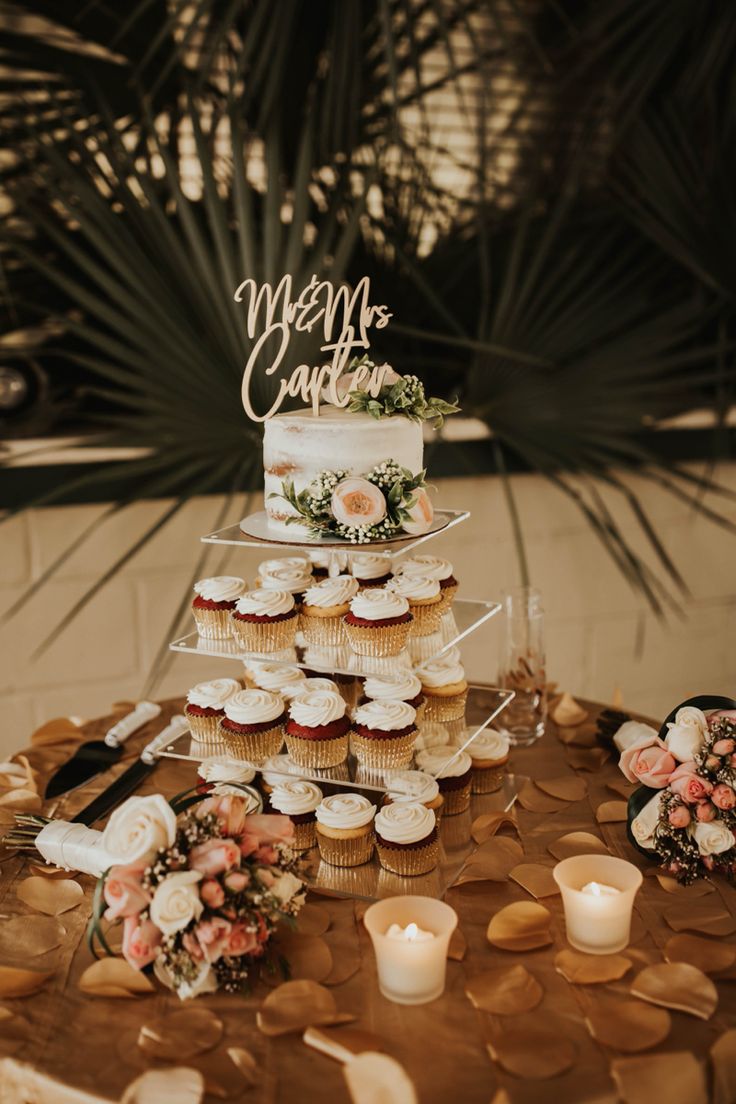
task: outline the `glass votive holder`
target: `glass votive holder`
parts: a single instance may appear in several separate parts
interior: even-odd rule
[[[410,1005],[427,1003],[438,998],[444,990],[448,947],[451,936],[457,924],[457,914],[448,904],[430,897],[408,895],[387,898],[370,905],[364,916],[364,924],[372,940],[377,964],[379,987],[383,995],[395,1003]]]
[[[635,896],[643,880],[641,872],[631,863],[613,856],[591,854],[571,857],[558,863],[553,870],[553,876],[561,891],[565,917],[567,941],[576,949],[591,954],[612,954],[624,949],[629,943],[632,911]]]

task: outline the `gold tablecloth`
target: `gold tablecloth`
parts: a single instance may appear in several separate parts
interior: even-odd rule
[[[376,1034],[412,1078],[421,1104],[488,1104],[496,1095],[515,1104],[551,1100],[611,1104],[618,1099],[610,1071],[611,1062],[623,1056],[594,1042],[585,1024],[586,1007],[603,991],[625,996],[640,966],[662,961],[662,947],[673,933],[664,916],[670,908],[696,898],[693,890],[668,891],[649,875],[637,897],[630,955],[635,966],[622,980],[603,987],[572,986],[554,969],[554,955],[566,945],[560,896],[547,897],[542,902],[552,913],[554,945],[533,952],[509,953],[489,945],[485,935],[490,916],[507,903],[533,899],[515,881],[470,883],[450,890],[446,899],[457,911],[468,951],[462,961],[448,961],[447,988],[440,1000],[422,1007],[403,1007],[389,1002],[379,994],[373,952],[360,919],[363,906],[348,900],[314,898],[331,913],[334,930],[353,932],[362,959],[359,971],[333,990],[339,1009],[357,1016],[356,1026]],[[140,1071],[151,1065],[134,1044],[141,1024],[180,1006],[177,997],[157,987],[155,994],[134,1000],[89,997],[80,992],[76,981],[91,959],[84,938],[92,881],[84,877],[86,904],[60,916],[68,935],[53,978],[43,990],[27,998],[3,1001],[32,1024],[29,1042],[4,1043],[0,1024],[0,1058],[5,1054],[80,1092],[116,1101]],[[221,1077],[220,1091],[255,1104],[337,1104],[350,1100],[340,1065],[306,1046],[298,1034],[269,1039],[256,1026],[256,1011],[269,990],[261,984],[249,997],[214,995],[200,998],[195,1005],[213,1010],[225,1023],[226,1037],[215,1052],[189,1060],[185,1053],[178,1064],[197,1066],[217,1082],[217,1068],[230,1068],[227,1046],[246,1046],[259,1062],[258,1084],[242,1092],[237,1078]],[[624,823],[597,824],[595,813],[601,802],[620,799],[621,776],[612,758],[597,769],[580,773],[587,783],[587,797],[547,814],[516,807],[524,862],[555,865],[547,845],[569,831],[586,830],[601,835],[612,852],[646,868],[648,863],[627,844]],[[511,1024],[554,1027],[575,1043],[578,1058],[570,1071],[548,1081],[527,1080],[505,1074],[490,1058],[486,1044],[491,1034]],[[493,1017],[475,1010],[464,992],[467,979],[480,971],[520,961],[544,987],[544,999],[535,1010],[517,1017]],[[577,729],[560,732],[550,723],[546,736],[532,748],[512,751],[511,770],[538,779],[574,776],[592,736],[597,706],[589,705],[590,719]],[[709,1048],[724,1031],[736,1026],[736,982],[716,980],[720,1005],[708,1021],[673,1011],[670,1037],[647,1055],[689,1050],[707,1066]],[[42,729],[27,756],[43,778],[70,754],[75,740],[97,738],[126,710],[122,704],[113,716],[88,723],[75,735],[57,721]],[[0,916],[8,918],[32,912],[16,896],[16,887],[28,874],[28,862],[14,857],[0,865]],[[193,764],[163,759],[138,792],[176,793],[194,782]],[[70,817],[110,782],[110,773],[52,806],[54,815]],[[19,1097],[7,1075],[0,1085],[0,1101],[63,1099],[47,1084]],[[718,878],[712,890],[736,918],[736,891]],[[133,736],[118,770],[125,769],[143,741]],[[181,702],[166,702],[160,723],[181,708]]]

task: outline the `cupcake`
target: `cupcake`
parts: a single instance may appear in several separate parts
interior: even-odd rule
[[[405,768],[411,761],[417,730],[415,722],[416,712],[407,702],[387,700],[370,700],[353,711],[352,749],[359,762],[367,767],[390,768]]]
[[[286,745],[290,756],[294,762],[303,767],[312,768],[332,767],[343,762],[348,755],[348,734],[351,727],[344,700],[338,693],[328,690],[310,690],[293,699],[288,705],[288,719],[285,730]]]
[[[264,796],[265,803],[270,807],[270,795],[276,785],[300,777],[301,769],[292,762],[288,754],[282,753],[270,756],[262,763],[259,777],[260,789]]]
[[[210,639],[228,639],[232,634],[231,613],[235,609],[236,601],[246,591],[246,583],[242,578],[227,576],[219,576],[200,580],[194,584],[195,598],[192,603],[192,613],[200,636]]]
[[[262,661],[252,671],[251,680],[257,688],[268,690],[286,697],[285,688],[292,687],[296,692],[296,685],[304,682],[304,673],[301,668],[293,664],[286,664],[270,661]]]
[[[420,723],[424,713],[425,700],[419,678],[412,672],[408,670],[401,670],[394,673],[381,676],[368,676],[363,683],[363,690],[364,700],[393,700],[404,701],[415,709],[416,716],[415,723]]]
[[[290,701],[299,696],[310,691],[325,690],[335,693],[339,692],[338,687],[335,681],[326,677],[316,676],[305,677],[302,670],[302,678],[285,685],[281,691],[283,697],[288,701]]]
[[[249,652],[270,653],[289,647],[294,643],[298,622],[298,617],[293,596],[286,591],[271,589],[259,589],[245,592],[238,600],[231,616],[233,634],[239,647]]]
[[[241,686],[235,679],[222,678],[198,684],[189,690],[184,711],[193,738],[201,743],[220,744],[222,739],[219,727],[220,722],[224,715],[224,705],[228,699],[241,690]]]
[[[256,685],[256,678],[260,669],[269,664],[275,664],[295,666],[298,658],[296,648],[292,646],[268,654],[268,658],[259,657],[254,654],[245,655],[242,660],[243,664],[246,687]]]
[[[419,768],[436,777],[444,802],[444,813],[448,816],[459,814],[467,810],[470,803],[472,772],[472,763],[469,754],[451,749],[432,748],[418,752],[417,761]]]
[[[301,611],[301,629],[308,644],[327,647],[337,647],[344,643],[345,637],[342,620],[350,609],[350,601],[358,593],[358,581],[349,575],[337,575],[323,580],[307,588],[304,593]]]
[[[230,753],[237,758],[257,763],[279,752],[283,743],[283,725],[286,719],[283,700],[280,695],[262,689],[247,689],[234,694],[225,701],[225,717],[220,722],[220,730],[223,742]]]
[[[450,607],[460,585],[454,575],[453,566],[449,561],[429,554],[418,554],[406,560],[398,567],[396,574],[409,574],[418,575],[438,581],[442,595],[442,613],[446,612]]]
[[[262,579],[270,577],[284,569],[296,570],[302,574],[306,572],[311,574],[313,569],[310,561],[307,556],[299,555],[294,556],[271,558],[260,563],[257,570],[258,585],[262,585]]]
[[[439,827],[444,801],[436,778],[422,770],[399,770],[391,773],[387,780],[388,790],[384,798],[384,804],[397,803],[420,803],[432,811]]]
[[[361,589],[383,586],[392,577],[391,564],[391,558],[385,554],[367,553],[355,553],[350,556],[350,571],[357,580]]]
[[[466,749],[472,761],[472,792],[478,794],[496,792],[503,784],[505,771],[508,761],[510,744],[508,738],[495,730],[487,729],[477,734]]]
[[[258,584],[260,588],[279,591],[286,591],[292,595],[296,604],[300,605],[304,591],[312,585],[314,581],[309,561],[298,557],[291,557],[280,560],[269,560],[261,564],[259,568]],[[271,565],[267,572],[262,570]]]
[[[439,581],[420,575],[406,574],[395,576],[387,585],[387,589],[391,590],[407,599],[413,619],[411,635],[417,637],[427,637],[439,631],[444,605]]]
[[[422,724],[415,742],[415,751],[424,750],[435,747],[446,747],[451,744],[451,737],[447,726],[438,722],[428,722],[425,720]]]
[[[381,658],[399,654],[406,644],[413,621],[406,598],[382,588],[363,590],[351,600],[350,609],[343,619],[343,623],[350,647],[357,655]]]
[[[315,783],[304,780],[291,779],[278,783],[272,790],[270,796],[270,806],[274,812],[287,815],[294,825],[295,837],[292,846],[295,851],[305,851],[316,845],[316,819],[315,812],[322,800],[322,792]]]
[[[369,861],[372,856],[374,846],[373,823],[375,808],[365,796],[353,792],[335,794],[323,799],[316,810],[316,836],[322,860],[332,865],[349,867],[358,866]]]
[[[419,802],[399,802],[383,806],[376,814],[374,823],[377,854],[382,867],[390,872],[404,876],[415,876],[427,873],[436,867],[438,860],[438,836],[434,812]]]
[[[444,722],[458,720],[464,716],[468,690],[468,685],[462,664],[442,655],[433,660],[429,660],[414,669],[421,682],[422,691],[426,699],[426,720]]]
[[[219,796],[231,794],[239,796],[244,796],[240,786],[252,784],[256,773],[254,766],[248,762],[223,756],[213,756],[202,760],[198,768],[198,778],[200,782],[207,785],[209,793]]]

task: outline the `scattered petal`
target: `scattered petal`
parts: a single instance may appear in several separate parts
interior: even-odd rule
[[[572,949],[564,949],[555,956],[555,968],[569,983],[585,985],[606,983],[622,978],[631,967],[631,961],[624,956],[615,954],[607,955],[592,955]]]
[[[507,879],[510,871],[523,859],[524,854],[523,849],[517,841],[504,837],[494,837],[476,849],[469,857],[454,884],[461,885],[467,882],[488,880],[501,882]]]
[[[714,886],[708,881],[701,878],[687,886],[681,884],[674,877],[664,874],[660,871],[647,871],[647,876],[655,876],[661,888],[671,894],[693,899],[708,895],[714,891]]]
[[[7,998],[24,997],[38,991],[51,977],[54,971],[34,971],[4,965],[0,967],[0,998]]]
[[[588,711],[583,708],[569,693],[564,692],[551,712],[552,719],[556,725],[564,727],[574,727],[584,722],[588,716]]]
[[[651,1003],[682,1011],[702,1019],[709,1019],[717,1007],[718,995],[714,984],[700,969],[686,962],[670,962],[648,966],[638,974],[631,986],[631,994]]]
[[[615,777],[606,781],[606,788],[628,801],[635,788],[634,784],[630,783],[623,777]]]
[[[338,928],[327,934],[326,942],[332,957],[332,968],[329,974],[323,979],[326,986],[342,985],[359,971],[362,961],[360,942],[355,927],[352,923],[349,927]]]
[[[31,862],[28,867],[29,871],[34,875],[52,880],[67,880],[76,876],[77,872],[72,870],[66,870],[61,868],[40,863]]]
[[[16,891],[18,899],[30,907],[51,916],[57,916],[77,906],[83,900],[84,892],[78,882],[70,880],[53,881],[43,877],[33,876],[22,881]]]
[[[385,1054],[366,1052],[352,1058],[344,1065],[343,1070],[349,1093],[353,1104],[417,1104],[417,1098],[413,1084],[403,1067],[394,1059]]]
[[[719,895],[714,894],[705,899],[693,902],[683,902],[670,907],[664,914],[667,924],[675,931],[689,930],[717,936],[727,936],[736,931],[736,920],[724,905]]]
[[[333,1059],[343,1063],[349,1061],[353,1056],[367,1051],[378,1052],[385,1050],[385,1045],[382,1039],[373,1033],[350,1027],[331,1028],[327,1027],[310,1027],[304,1032],[303,1039],[305,1044]]]
[[[706,939],[698,936],[683,933],[672,936],[665,946],[664,955],[668,962],[687,962],[707,974],[716,973],[727,970],[736,963],[736,944]]]
[[[332,992],[312,980],[297,980],[283,983],[267,996],[257,1014],[257,1024],[263,1033],[272,1036],[301,1031],[312,1025],[327,1025],[353,1021],[355,1016],[339,1013]]]
[[[722,1033],[712,1046],[710,1052],[713,1071],[713,1104],[732,1104],[736,1097],[736,1029],[732,1029]]]
[[[494,1039],[487,1045],[491,1057],[509,1073],[523,1079],[542,1080],[556,1076],[571,1068],[576,1058],[576,1047],[566,1036],[541,1029],[524,1029],[511,1027],[494,1033]]]
[[[198,1070],[181,1067],[159,1070],[149,1070],[138,1077],[126,1088],[120,1104],[200,1104],[204,1094],[204,1078]]]
[[[680,1051],[671,1053],[642,1056],[615,1060],[611,1066],[611,1074],[623,1104],[651,1104],[652,1100],[666,1100],[668,1104],[707,1104],[707,1095],[703,1067],[691,1052]]]
[[[146,975],[135,969],[121,958],[106,957],[95,962],[85,969],[78,982],[80,990],[90,996],[99,997],[109,997],[132,998],[154,992],[154,987]]]
[[[477,1009],[498,1015],[512,1015],[530,1011],[540,1003],[544,994],[544,990],[537,980],[523,965],[518,964],[510,967],[503,967],[474,974],[467,983],[465,990],[467,996]]]
[[[559,860],[583,854],[611,854],[608,848],[600,837],[584,831],[575,831],[562,836],[549,845],[547,849],[553,856]]]
[[[28,916],[17,916],[0,924],[0,956],[7,960],[21,960],[42,955],[62,945],[66,932],[62,924],[54,917]]]
[[[303,905],[298,914],[296,922],[296,931],[304,935],[320,936],[330,928],[331,920],[328,910],[324,907],[308,902]]]
[[[184,1009],[179,1011],[175,1011],[144,1024],[139,1031],[137,1042],[140,1049],[151,1058],[170,1060],[174,1060],[184,1054],[192,1056],[204,1053],[216,1047],[222,1039],[224,1029],[222,1021],[211,1011],[204,1009]]]
[[[568,802],[575,802],[583,799],[587,793],[587,784],[584,779],[574,776],[564,776],[554,778],[535,781],[536,786],[545,793],[554,798]]]
[[[511,904],[503,908],[492,917],[487,930],[487,938],[493,945],[505,950],[518,951],[530,950],[545,946],[553,941],[549,927],[551,915],[545,907],[535,902],[523,901]]]
[[[596,730],[591,724],[584,727],[557,727],[557,736],[561,743],[568,747],[577,747],[591,750],[598,747],[598,742]]]
[[[289,976],[293,979],[309,979],[320,982],[329,976],[333,967],[332,955],[325,941],[320,936],[306,935],[286,930],[279,932],[273,941],[273,946],[277,953],[284,956],[289,966]]]
[[[448,949],[448,958],[455,961],[463,961],[467,952],[467,942],[464,935],[459,927],[456,927],[451,936]]]
[[[598,1042],[613,1049],[629,1053],[635,1053],[655,1047],[666,1039],[671,1029],[672,1023],[670,1015],[665,1009],[646,1005],[634,1000],[617,1000],[609,998],[596,998],[586,1017],[586,1023],[591,1034]]]
[[[488,814],[483,814],[475,818],[471,826],[471,835],[476,844],[482,844],[492,837],[503,827],[508,825],[518,831],[518,821],[514,810],[506,811],[500,811]]]
[[[82,736],[82,729],[69,718],[59,718],[48,721],[32,734],[30,743],[33,747],[48,746],[79,741]]]
[[[520,805],[527,811],[539,813],[554,813],[565,807],[566,802],[555,799],[542,792],[531,779],[527,779],[519,791],[517,798]]]
[[[231,1060],[243,1077],[249,1086],[255,1085],[258,1078],[258,1064],[252,1053],[247,1049],[240,1047],[228,1047],[227,1053]]]
[[[534,863],[520,864],[510,871],[509,877],[537,899],[559,894],[560,890],[552,875],[552,868]]]
[[[627,803],[624,801],[611,800],[600,803],[596,810],[596,820],[600,823],[611,823],[626,822],[627,818]]]
[[[598,747],[584,748],[571,746],[566,749],[566,759],[569,765],[575,770],[596,773],[610,757],[610,753],[606,748]]]

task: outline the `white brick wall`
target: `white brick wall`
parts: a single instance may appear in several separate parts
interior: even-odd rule
[[[686,604],[686,619],[660,623],[630,590],[570,500],[537,476],[517,476],[513,481],[525,532],[532,579],[543,590],[548,616],[549,675],[577,694],[608,700],[618,684],[629,707],[660,715],[690,693],[736,691],[736,658],[730,629],[736,620],[736,538],[643,479],[631,481],[693,592]],[[142,694],[152,662],[203,548],[198,537],[213,528],[222,500],[212,498],[193,500],[109,583],[42,657],[33,661],[30,654],[56,622],[131,542],[166,509],[168,502],[140,503],[106,521],[0,634],[0,688],[4,701],[0,755],[22,747],[35,726],[55,715],[68,714],[89,717],[107,710],[112,702]],[[518,582],[518,570],[508,517],[498,481],[488,476],[438,481],[439,501],[444,506],[473,509],[471,520],[433,542],[436,550],[454,561],[464,595],[495,599],[506,585]],[[105,512],[101,506],[37,509],[4,525],[1,534],[0,605],[4,610],[47,568],[73,538]],[[215,674],[239,674],[239,665],[177,655],[154,692],[161,696],[179,693],[195,682]],[[472,677],[494,679],[500,622],[496,618],[463,648]],[[205,572],[224,571],[252,577],[260,557],[257,551],[212,549]],[[641,552],[645,549],[623,500],[611,496],[608,505]],[[718,480],[736,490],[736,464],[719,469]],[[736,523],[736,505],[729,515]]]

